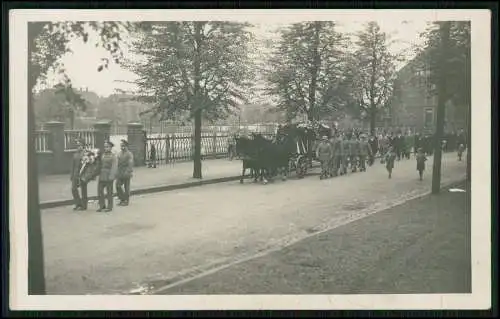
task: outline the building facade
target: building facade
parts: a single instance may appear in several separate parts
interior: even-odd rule
[[[393,126],[411,127],[418,132],[423,132],[430,133],[434,132],[436,125],[437,106],[438,102],[435,85],[430,80],[431,71],[428,64],[420,54],[398,72],[390,105],[390,121]],[[445,132],[454,132],[466,127],[466,115],[467,109],[465,105],[454,105],[451,101],[447,101],[445,111]]]

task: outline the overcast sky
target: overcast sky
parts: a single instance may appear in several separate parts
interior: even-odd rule
[[[102,72],[97,72],[97,68],[102,57],[108,57],[107,53],[103,49],[94,47],[92,44],[85,44],[78,40],[71,42],[72,52],[63,57],[63,62],[67,70],[67,73],[76,88],[87,88],[91,91],[95,92],[101,96],[107,96],[114,93],[116,89],[132,89],[133,86],[116,81],[134,81],[134,74],[122,68],[115,64],[110,64],[109,69]],[[398,42],[389,49],[393,52],[397,52],[406,51],[413,46],[422,44],[419,34],[426,29],[426,21],[394,21],[391,18],[390,21],[378,21],[382,31],[389,33]],[[277,39],[277,35],[276,30],[281,27],[286,26],[286,21],[281,23],[260,23],[254,24],[252,31],[260,43],[267,39]],[[339,31],[344,32],[353,33],[362,29],[363,24],[369,20],[368,16],[366,20],[358,19],[355,21],[341,21],[338,27]],[[58,80],[55,76],[49,75],[49,83],[53,83]]]

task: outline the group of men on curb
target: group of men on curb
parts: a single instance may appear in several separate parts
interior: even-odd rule
[[[83,141],[79,139],[76,142],[77,150],[73,156],[70,171],[71,189],[75,205],[74,210],[87,210],[88,206],[87,186],[90,181],[97,179],[98,201],[99,205],[98,212],[104,211],[109,213],[113,208],[113,185],[116,179],[116,190],[119,201],[118,205],[125,206],[129,205],[130,191],[130,183],[133,173],[133,155],[128,148],[128,142],[125,140],[121,140],[121,150],[115,154],[112,150],[114,144],[110,141],[105,141],[103,151],[86,149]]]

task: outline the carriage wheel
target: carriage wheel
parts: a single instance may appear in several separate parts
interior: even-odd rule
[[[301,156],[299,156],[296,163],[296,173],[299,178],[303,178],[305,175],[307,171],[307,167],[308,165],[307,160],[305,157]]]

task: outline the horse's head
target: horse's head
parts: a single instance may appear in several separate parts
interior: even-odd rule
[[[256,153],[256,141],[253,139],[246,137],[241,136],[241,137],[236,138],[236,144],[235,142],[236,152],[239,154],[250,156]]]

